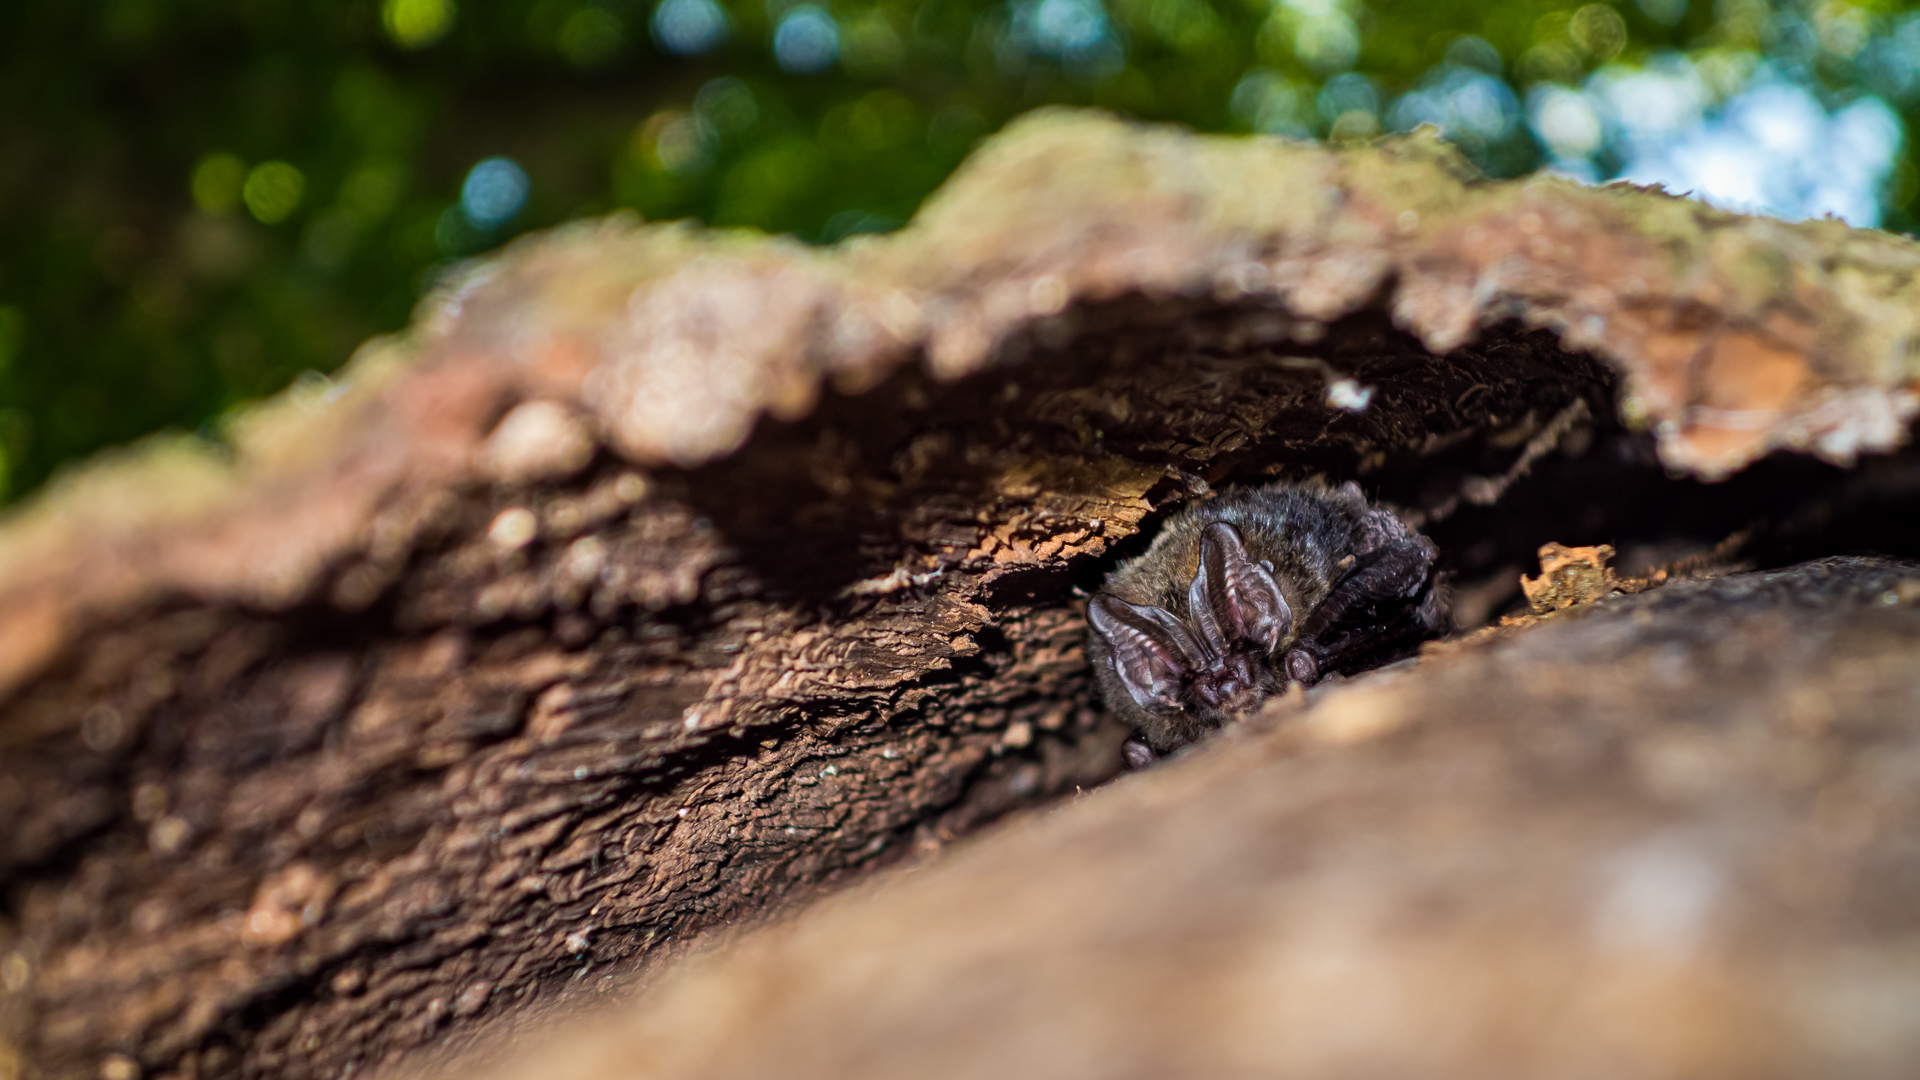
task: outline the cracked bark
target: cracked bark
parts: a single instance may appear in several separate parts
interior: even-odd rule
[[[1655,446],[1668,466],[1718,476],[1777,446],[1800,446],[1839,462],[1899,443],[1911,411],[1912,244],[1887,236],[1735,218],[1649,192],[1480,181],[1423,139],[1337,152],[1264,140],[1215,140],[1054,113],[995,142],[904,233],[819,254],[786,243],[609,220],[525,242],[443,292],[409,340],[373,344],[328,395],[292,394],[241,422],[230,462],[172,443],[87,471],[0,530],[0,882],[0,1040],[28,1074],[342,1076],[616,984],[719,928],[1112,774],[1121,733],[1090,702],[1077,594],[1159,511],[1221,484],[1314,474],[1357,478],[1432,527],[1478,521],[1456,546],[1469,569],[1565,536],[1566,512],[1505,533],[1472,513],[1583,446]]]

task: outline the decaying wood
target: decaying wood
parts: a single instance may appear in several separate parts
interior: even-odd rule
[[[225,458],[177,442],[85,471],[0,529],[0,959],[0,1056],[31,1075],[338,1076],[633,971],[720,926],[1113,773],[1119,734],[1089,701],[1076,590],[1157,511],[1225,483],[1316,473],[1360,479],[1426,521],[1495,498],[1584,420],[1645,426],[1672,468],[1718,476],[1777,446],[1801,447],[1837,462],[1900,442],[1913,407],[1916,246],[1887,235],[1735,217],[1649,191],[1479,179],[1426,137],[1338,151],[1268,140],[1205,139],[1083,115],[1046,114],[995,140],[902,233],[828,249],[611,218],[526,241],[446,288],[407,340],[374,344],[330,390],[301,389],[241,421]]]
[[[1920,909],[1911,902],[1920,864],[1920,566],[1837,558],[1781,571],[1671,584],[1429,656],[1422,664],[1316,689],[1173,761],[997,831],[924,870],[882,876],[673,970],[633,1001],[542,1039],[494,1080],[713,1077],[1659,1077],[1909,1076],[1920,1055]]]

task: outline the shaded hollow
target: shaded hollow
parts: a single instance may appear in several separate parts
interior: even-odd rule
[[[1873,456],[1850,470],[1795,454],[1775,454],[1724,481],[1706,482],[1674,475],[1659,462],[1651,437],[1603,423],[1562,451],[1543,457],[1488,505],[1464,505],[1427,528],[1442,548],[1442,563],[1454,582],[1456,626],[1470,629],[1503,612],[1523,610],[1517,576],[1535,572],[1537,547],[1550,541],[1576,546],[1608,543],[1617,550],[1616,568],[1638,577],[1665,568],[1712,573],[1735,569],[1773,569],[1835,554],[1920,559],[1920,536],[1908,525],[1920,508],[1920,454],[1910,447],[1893,454]]]

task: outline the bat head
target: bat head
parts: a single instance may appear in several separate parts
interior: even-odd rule
[[[1109,647],[1109,663],[1135,704],[1151,715],[1163,716],[1185,711],[1218,720],[1253,709],[1276,689],[1273,656],[1291,628],[1293,617],[1268,564],[1252,560],[1235,525],[1216,521],[1200,534],[1199,563],[1188,592],[1188,612],[1184,619],[1159,606],[1133,604],[1107,592],[1096,594],[1088,609],[1092,626]]]

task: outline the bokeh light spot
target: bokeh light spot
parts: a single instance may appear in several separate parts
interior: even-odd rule
[[[1370,135],[1378,130],[1379,93],[1371,79],[1357,73],[1347,73],[1328,80],[1317,97],[1316,109],[1320,117],[1332,130],[1344,127],[1342,138]]]
[[[850,72],[862,78],[880,78],[896,72],[906,60],[906,45],[882,12],[874,11],[855,16],[847,22],[842,37],[842,61]]]
[[[452,29],[456,13],[455,0],[385,0],[382,9],[382,21],[389,38],[401,48],[410,50],[424,48],[441,40]]]
[[[1125,68],[1125,51],[1114,31],[1105,9],[1098,0],[1025,0],[1013,9],[1011,27],[1013,39],[1020,49],[1030,54],[1051,56],[1060,60],[1070,73],[1087,80],[1102,80],[1118,74]]]
[[[737,78],[724,76],[710,81],[697,92],[694,101],[694,113],[723,137],[737,137],[750,131],[759,120],[759,106],[751,90]]]
[[[214,152],[202,156],[191,174],[190,187],[192,198],[201,211],[210,214],[222,214],[230,212],[239,205],[243,186],[247,178],[247,167],[240,158],[230,153]]]
[[[1351,69],[1358,56],[1360,43],[1358,30],[1352,19],[1342,12],[1334,12],[1325,16],[1306,19],[1301,22],[1294,35],[1294,49],[1299,60],[1317,73],[1324,74]]]
[[[1619,55],[1626,45],[1628,35],[1625,21],[1618,12],[1606,4],[1596,3],[1586,5],[1575,12],[1568,25],[1568,31],[1574,42],[1588,54],[1602,61],[1609,60]]]
[[[776,59],[782,70],[796,74],[811,74],[823,71],[835,64],[839,54],[839,33],[837,24],[827,12],[812,4],[801,4],[789,10],[781,19],[775,33],[773,45]]]
[[[658,114],[649,124],[653,155],[662,170],[675,176],[688,177],[703,174],[711,168],[715,159],[715,138],[712,128],[699,117],[677,112]]]
[[[1039,0],[1023,7],[1016,15],[1016,30],[1030,50],[1063,57],[1075,51],[1094,47],[1109,31],[1106,13],[1096,0]]]
[[[1570,44],[1548,41],[1534,46],[1522,54],[1516,62],[1516,75],[1522,84],[1549,82],[1568,84],[1576,83],[1584,73],[1585,67],[1579,54]]]
[[[1311,138],[1312,93],[1271,69],[1257,68],[1247,73],[1235,86],[1229,101],[1231,111],[1254,132],[1300,139]]]
[[[479,162],[471,169],[462,185],[460,207],[467,220],[476,227],[485,230],[497,229],[512,220],[525,205],[530,191],[530,180],[524,169],[510,158],[492,157]]]
[[[1444,63],[1424,76],[1418,88],[1397,100],[1387,114],[1390,126],[1396,130],[1409,131],[1423,124],[1436,125],[1472,159],[1483,160],[1490,145],[1502,142],[1517,127],[1520,111],[1518,102],[1508,85],[1481,68]]]
[[[1500,75],[1503,67],[1501,55],[1498,50],[1484,39],[1473,35],[1463,35],[1450,42],[1445,51],[1445,62],[1460,67],[1473,68],[1493,76]]]
[[[624,42],[625,26],[616,14],[599,7],[586,7],[572,13],[562,25],[558,40],[560,51],[570,64],[579,68],[593,68],[606,64],[618,55]]]
[[[242,190],[242,197],[248,209],[256,219],[265,224],[276,224],[289,218],[298,208],[304,195],[305,178],[297,168],[284,161],[268,161],[255,166],[247,175]]]
[[[1147,11],[1147,21],[1159,38],[1183,53],[1196,54],[1210,49],[1222,33],[1219,17],[1205,0],[1153,0]]]
[[[1876,35],[1862,49],[1859,60],[1862,73],[1868,86],[1882,96],[1909,105],[1920,90],[1920,13],[1912,13],[1897,19],[1890,32]]]
[[[1813,9],[1814,29],[1822,49],[1833,56],[1852,60],[1860,53],[1871,36],[1870,13],[1860,8],[1844,3],[1827,3]]]
[[[651,22],[652,35],[662,49],[675,55],[694,55],[708,51],[722,42],[728,34],[728,22],[725,13],[713,0],[665,0],[655,8]]]
[[[1584,94],[1561,87],[1545,87],[1536,92],[1530,100],[1531,127],[1556,159],[1589,158],[1601,148],[1604,133],[1600,118],[1593,105]]]

